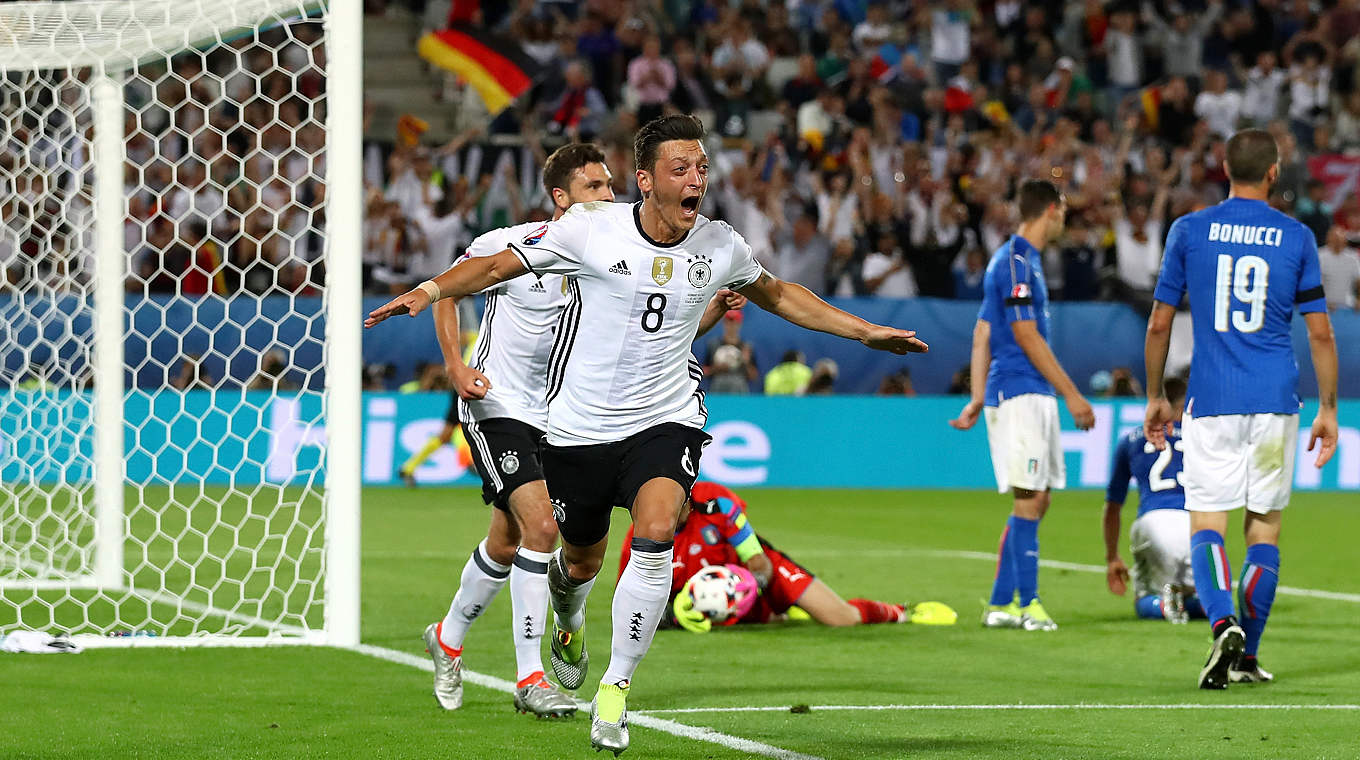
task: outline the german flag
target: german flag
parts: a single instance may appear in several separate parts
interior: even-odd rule
[[[470,26],[460,26],[426,34],[418,41],[418,53],[425,60],[460,76],[473,86],[492,115],[498,114],[529,89],[540,73],[540,67],[513,41]]]
[[[1151,131],[1156,131],[1159,126],[1159,110],[1161,102],[1161,96],[1160,87],[1150,86],[1140,92],[1140,102],[1146,127]]]

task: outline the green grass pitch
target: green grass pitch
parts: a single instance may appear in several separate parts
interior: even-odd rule
[[[1350,595],[1344,600],[1280,593],[1260,655],[1278,682],[1214,693],[1197,691],[1194,682],[1208,643],[1207,625],[1176,626],[1133,618],[1132,600],[1108,594],[1101,574],[1078,567],[1104,564],[1099,535],[1100,493],[1059,493],[1040,533],[1044,559],[1075,564],[1041,569],[1044,602],[1062,628],[1051,634],[983,630],[977,623],[981,600],[989,590],[993,549],[1007,509],[1006,499],[991,492],[745,491],[754,527],[845,596],[948,602],[962,616],[955,627],[878,626],[833,630],[807,623],[743,627],[702,635],[661,631],[635,681],[629,706],[642,712],[817,758],[1356,758],[1360,711],[1336,708],[1360,702],[1360,609],[1354,538],[1360,534],[1360,510],[1352,494],[1300,494],[1285,516],[1282,585]],[[587,716],[541,722],[513,712],[508,694],[469,684],[461,711],[441,712],[430,695],[430,675],[420,669],[338,649],[292,647],[272,649],[92,650],[77,656],[0,656],[0,758],[589,758]],[[484,533],[488,515],[473,489],[364,490],[362,639],[368,644],[422,657],[421,630],[444,613],[467,555]],[[504,591],[469,634],[464,666],[479,673],[513,680],[508,593]],[[629,758],[731,758],[752,756],[736,749],[635,726]],[[616,545],[590,602],[588,635],[597,678],[608,658],[609,602],[617,565]],[[1160,705],[1164,707],[1119,709],[953,709],[959,705]],[[936,705],[951,709],[818,710],[825,706]],[[665,711],[733,707],[771,707],[770,711]],[[1229,539],[1229,556],[1241,563],[1241,535]],[[1229,705],[1274,705],[1290,709],[1217,709]],[[616,510],[615,537],[622,535],[627,515]],[[812,705],[811,712],[789,712],[794,704]],[[593,678],[579,696],[589,700]]]

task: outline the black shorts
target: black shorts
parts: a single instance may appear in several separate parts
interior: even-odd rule
[[[699,429],[677,423],[663,423],[635,434],[621,441],[587,446],[555,446],[544,444],[543,464],[562,541],[578,546],[592,545],[607,536],[613,506],[631,509],[637,491],[649,480],[660,477],[672,479],[689,492],[696,480],[701,452],[712,437]]]
[[[445,421],[448,426],[453,427],[460,424],[459,410],[460,406],[460,400],[456,391],[451,392],[449,406],[446,412]]]
[[[463,425],[473,461],[483,481],[483,495],[485,502],[508,512],[510,495],[521,485],[544,479],[541,450],[544,433],[535,427],[511,418],[493,418],[481,421],[467,420]]]

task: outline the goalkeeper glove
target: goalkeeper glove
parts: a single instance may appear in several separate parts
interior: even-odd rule
[[[712,624],[703,613],[694,609],[692,596],[690,592],[690,583],[687,582],[676,595],[672,605],[672,610],[677,623],[684,629],[693,633],[706,633],[711,630]]]

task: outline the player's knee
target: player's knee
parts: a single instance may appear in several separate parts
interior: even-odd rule
[[[535,515],[521,520],[521,532],[520,545],[535,551],[546,552],[551,551],[558,535],[558,526],[552,514],[549,510],[545,515]]]
[[[829,615],[827,620],[823,621],[827,625],[833,627],[845,627],[857,625],[862,622],[859,612],[852,605],[845,604],[837,607],[833,614]]]
[[[644,538],[656,541],[670,541],[674,539],[676,528],[676,521],[673,515],[658,515],[652,517],[634,520],[634,535],[639,538]]]
[[[504,536],[488,536],[485,546],[489,559],[501,565],[510,565],[513,561],[519,543],[506,540]]]

